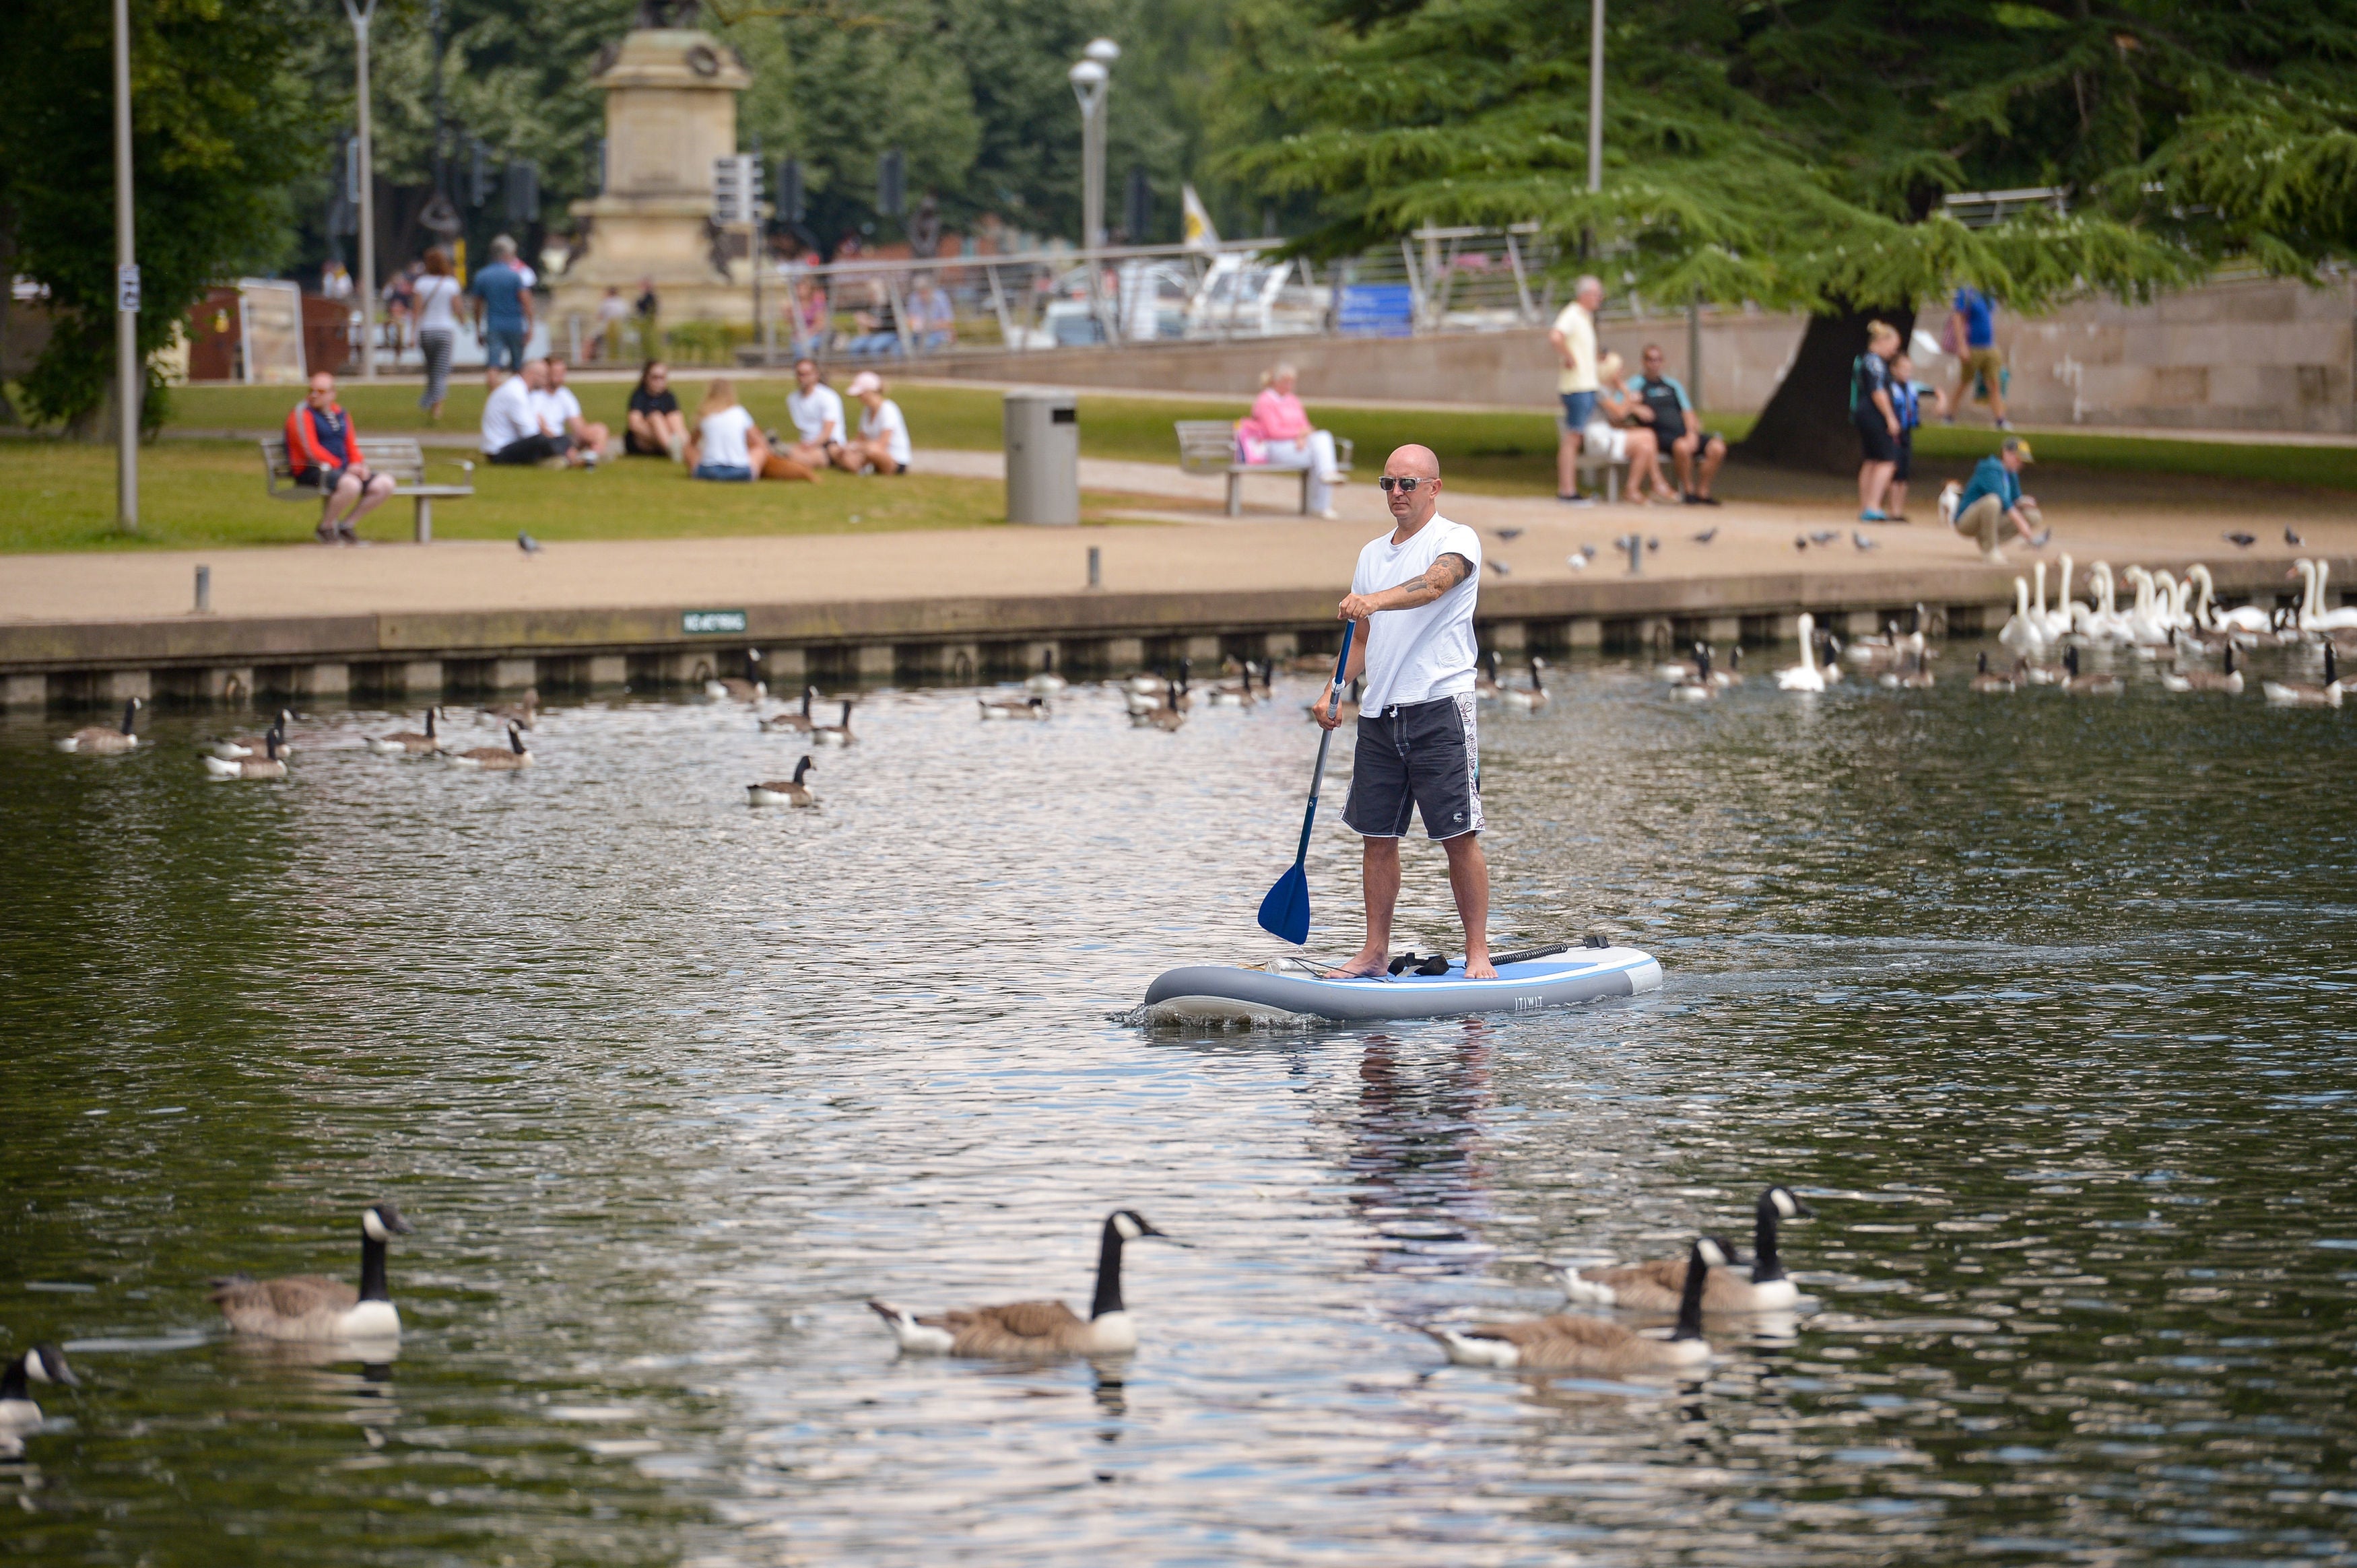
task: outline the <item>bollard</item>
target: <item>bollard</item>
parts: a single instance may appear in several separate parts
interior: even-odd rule
[[[1643,542],[1641,537],[1632,532],[1623,536],[1618,542],[1627,552],[1630,558],[1628,575],[1641,575],[1641,560]]]
[[[194,614],[210,614],[210,565],[199,564],[195,567],[194,597]]]
[[[1101,547],[1090,546],[1087,552],[1087,586],[1093,589],[1102,587],[1102,570]]]

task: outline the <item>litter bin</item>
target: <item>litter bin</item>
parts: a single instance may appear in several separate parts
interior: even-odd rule
[[[1028,389],[1008,392],[1005,396],[1004,428],[1007,517],[1010,522],[1071,526],[1080,522],[1076,394],[1067,390]]]

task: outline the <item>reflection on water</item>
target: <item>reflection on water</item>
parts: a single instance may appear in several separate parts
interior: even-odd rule
[[[89,1563],[1525,1562],[2351,1561],[2353,1192],[2351,720],[2160,693],[2143,669],[2122,702],[1859,688],[1802,701],[1754,682],[1709,704],[1674,704],[1642,673],[1593,661],[1564,671],[1551,712],[1484,717],[1501,938],[1609,929],[1664,957],[1661,993],[1563,1014],[1293,1034],[1151,1033],[1111,1021],[1172,961],[1263,951],[1252,909],[1288,854],[1312,738],[1297,707],[1198,713],[1177,736],[1129,729],[1112,693],[1074,692],[1051,725],[978,725],[969,692],[874,693],[852,749],[819,754],[817,811],[748,811],[741,789],[800,755],[729,704],[597,703],[548,714],[529,774],[487,778],[316,744],[285,787],[208,784],[186,742],[213,725],[164,715],[133,757],[62,757],[27,716],[1,722],[0,1010],[18,1065],[0,1081],[0,1346],[64,1341],[86,1380],[0,1468],[0,1553]],[[1440,1317],[1554,1309],[1554,1262],[1674,1255],[1702,1226],[1742,1239],[1766,1180],[1789,1181],[1820,1214],[1785,1235],[1808,1304],[1792,1318],[1711,1326],[1722,1359],[1696,1383],[1635,1386],[1449,1369],[1415,1326]],[[1131,1249],[1125,1284],[1144,1347],[1098,1366],[994,1367],[896,1359],[866,1297],[936,1306],[1052,1294],[1084,1306],[1103,1213],[1131,1203],[1193,1247]],[[391,1262],[409,1336],[391,1361],[231,1343],[204,1299],[213,1274],[350,1271],[358,1207],[383,1195],[418,1221]],[[1350,946],[1355,851],[1329,808],[1310,860],[1319,951]],[[1400,940],[1448,942],[1452,918],[1437,851],[1411,854]],[[318,716],[324,743],[386,718]]]

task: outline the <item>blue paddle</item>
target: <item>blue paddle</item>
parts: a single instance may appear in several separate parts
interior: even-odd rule
[[[1258,925],[1272,934],[1297,946],[1306,944],[1309,929],[1309,897],[1306,876],[1306,859],[1333,730],[1321,728],[1321,736],[1296,860],[1266,894],[1258,911]],[[1329,709],[1340,701],[1356,623],[1347,622],[1329,695]]]

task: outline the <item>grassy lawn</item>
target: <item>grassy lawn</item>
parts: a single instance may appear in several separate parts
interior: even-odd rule
[[[879,532],[997,525],[1005,516],[1001,486],[990,482],[918,475],[891,479],[836,477],[817,484],[693,484],[670,463],[639,458],[581,473],[477,466],[475,497],[436,504],[434,521],[437,539],[511,539],[521,531],[553,541],[759,534]],[[266,499],[258,456],[251,444],[176,440],[150,446],[142,456],[141,536],[129,541],[113,533],[113,452],[100,445],[16,438],[0,440],[0,553],[290,543],[309,540],[317,505]],[[412,505],[395,499],[362,522],[364,538],[406,541],[414,524]],[[439,482],[458,482],[457,454],[428,453],[428,477]]]
[[[1321,424],[1356,442],[1360,472],[1372,474],[1390,449],[1410,440],[1434,447],[1452,482],[1468,489],[1509,493],[1552,493],[1555,434],[1553,414],[1323,407],[1312,403],[1309,411]],[[2040,465],[2093,471],[2183,476],[2357,490],[2357,447],[2283,446],[2056,434],[2037,436]],[[1249,400],[1228,403],[1084,392],[1080,399],[1082,452],[1089,456],[1171,463],[1175,458],[1174,418],[1241,418]],[[1001,394],[992,390],[934,386],[895,389],[920,446],[993,451],[1001,444]],[[281,388],[204,387],[175,390],[173,424],[182,428],[275,428],[296,399]],[[414,383],[346,388],[344,400],[364,433],[426,430]],[[1926,458],[1965,461],[1994,451],[1998,436],[1986,426],[1933,426],[1919,431],[1916,449]],[[589,417],[619,424],[628,397],[626,384],[573,382]],[[739,377],[748,405],[768,424],[783,425],[785,381]],[[456,381],[443,427],[470,432],[479,422],[483,388]],[[1750,415],[1710,414],[1709,427],[1737,441],[1749,431]],[[693,370],[683,373],[683,396],[691,403],[702,384]]]

